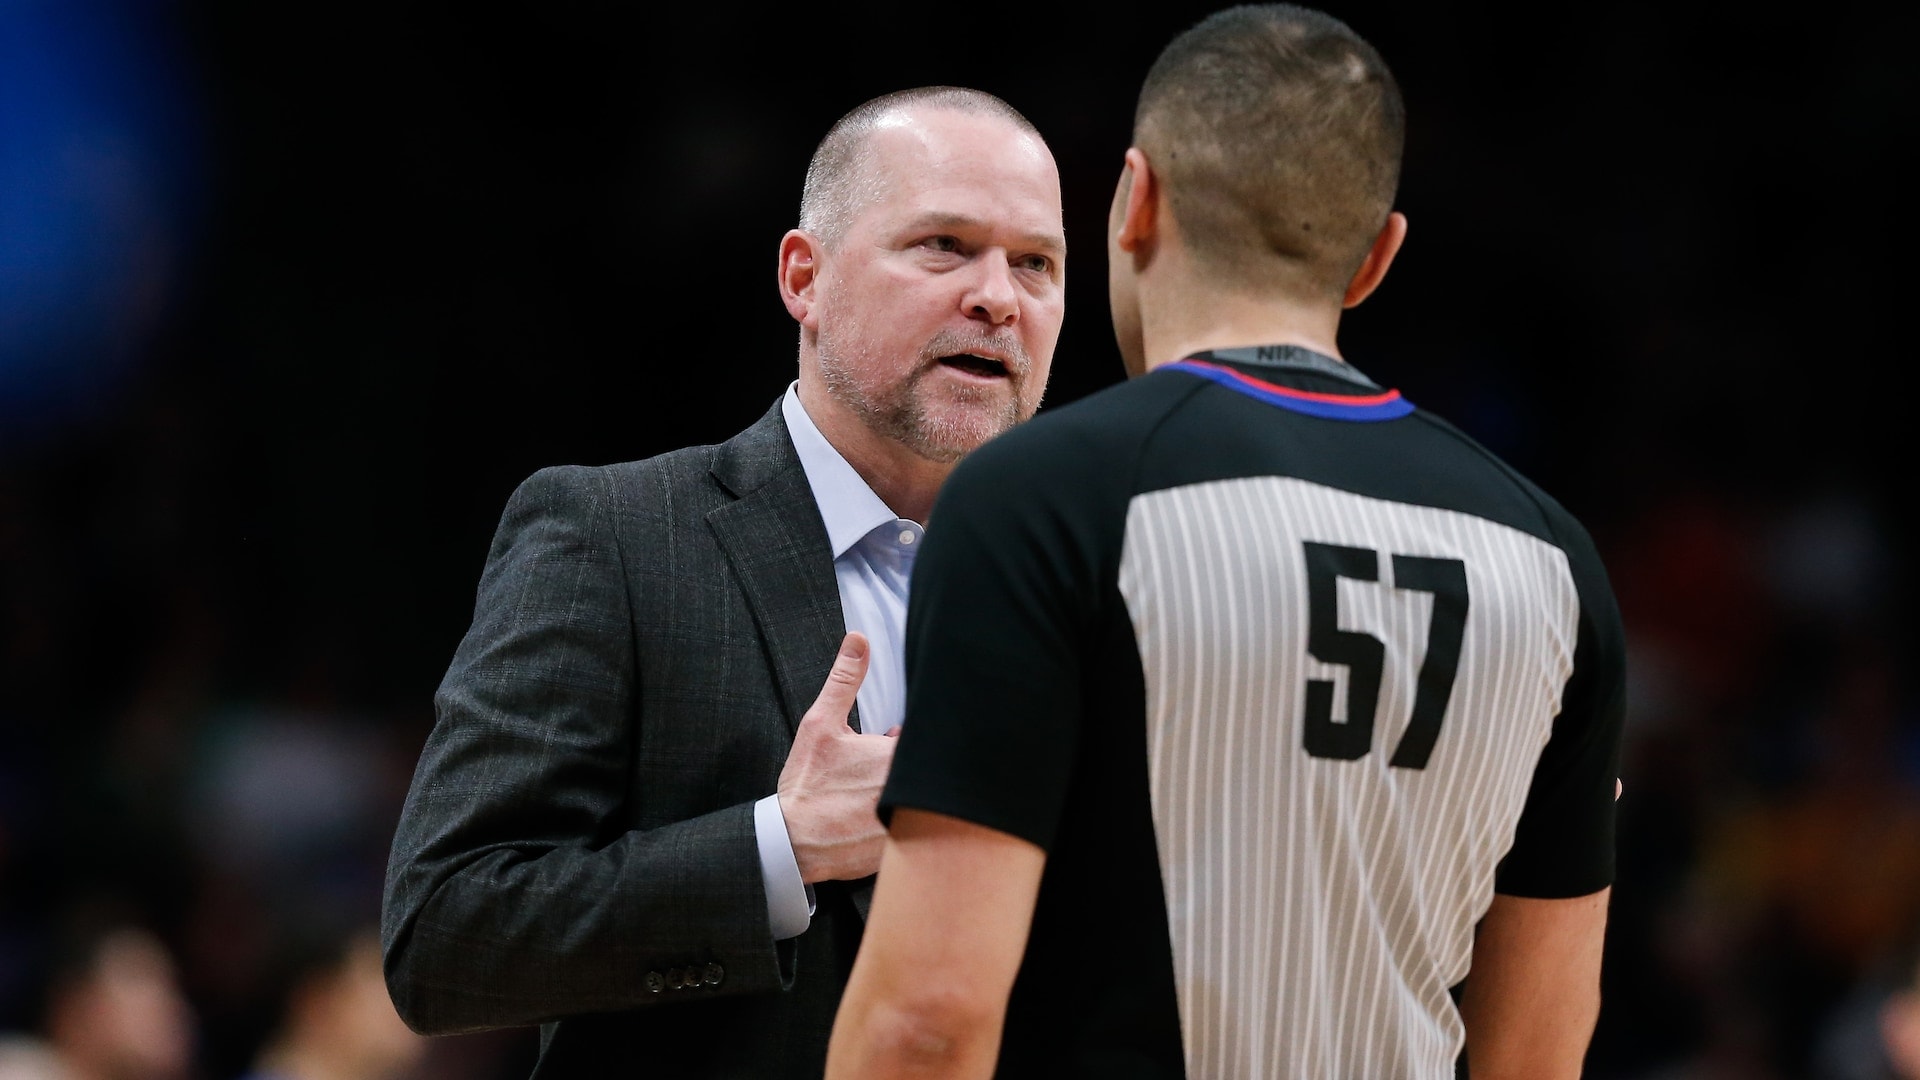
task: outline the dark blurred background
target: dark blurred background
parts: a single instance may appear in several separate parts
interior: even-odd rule
[[[1140,77],[1165,39],[1217,6],[826,5],[753,11],[728,5],[172,4],[140,0],[0,0],[0,1033],[0,1071],[61,1015],[104,1017],[74,1003],[74,957],[118,928],[159,946],[136,993],[149,1029],[187,1032],[145,1075],[230,1080],[287,1025],[294,942],[370,926],[392,827],[505,496],[540,465],[618,461],[728,436],[761,414],[794,375],[796,334],[773,283],[777,240],[793,222],[807,155],[834,118],[872,94],[932,82],[987,88],[1025,111],[1052,143],[1064,176],[1070,300],[1048,404],[1066,403],[1121,378],[1106,319],[1104,223]],[[1919,99],[1912,6],[1354,4],[1329,6],[1381,49],[1400,77],[1411,115],[1402,197],[1412,236],[1384,289],[1347,320],[1342,349],[1358,367],[1453,420],[1557,494],[1598,536],[1629,624],[1633,686],[1604,1010],[1588,1073],[1599,1078],[1883,1078],[1877,1003],[1904,978],[1920,921],[1920,721],[1915,718],[1912,529],[1895,511],[1910,465],[1893,374],[1913,354],[1900,335]],[[530,1033],[436,1039],[363,1071],[412,1078],[524,1076]]]

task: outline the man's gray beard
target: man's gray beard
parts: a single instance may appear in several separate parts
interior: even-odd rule
[[[870,429],[930,461],[950,464],[1021,420],[1021,393],[1032,363],[1016,338],[992,339],[942,331],[923,348],[913,372],[900,384],[882,388],[874,398],[864,393],[851,367],[843,359],[837,343],[823,327],[817,340],[816,351],[823,380],[830,394],[857,414]],[[921,380],[933,373],[938,357],[974,352],[990,339],[998,347],[995,351],[1007,354],[1011,393],[996,417],[972,414],[970,421],[930,416],[919,393]],[[956,405],[990,405],[988,388],[960,386]]]

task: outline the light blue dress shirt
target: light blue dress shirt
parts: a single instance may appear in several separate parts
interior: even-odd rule
[[[856,697],[861,731],[871,734],[883,733],[902,722],[904,711],[904,630],[912,562],[925,535],[922,525],[895,515],[818,429],[799,401],[796,382],[790,386],[782,405],[784,418],[827,531],[847,631],[862,632],[870,642],[868,671]],[[808,927],[813,909],[811,889],[802,883],[776,793],[755,803],[755,827],[774,940],[795,937]]]

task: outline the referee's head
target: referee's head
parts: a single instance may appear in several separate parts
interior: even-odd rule
[[[1170,41],[1144,79],[1136,109],[1133,140],[1164,179],[1169,205],[1197,271],[1223,287],[1261,286],[1310,300],[1341,298],[1390,214],[1399,177],[1404,137],[1404,109],[1397,82],[1375,49],[1337,18],[1289,3],[1236,6],[1215,13]]]

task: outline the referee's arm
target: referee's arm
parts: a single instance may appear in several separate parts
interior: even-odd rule
[[[1473,1080],[1554,1080],[1579,1077],[1599,1011],[1601,958],[1610,887],[1588,895],[1562,899],[1539,899],[1497,893],[1478,930],[1461,1007],[1466,1029],[1467,1056]]]
[[[1026,839],[942,814],[902,807],[895,811],[862,942],[833,1028],[826,1068],[827,1080],[890,1080],[894,1078],[987,1080],[997,1063],[1007,1001],[1024,951],[1047,854]]]

